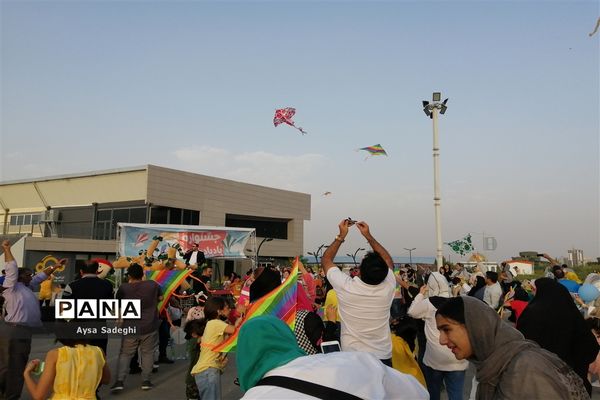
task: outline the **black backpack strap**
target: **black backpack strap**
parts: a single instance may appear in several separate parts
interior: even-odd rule
[[[310,382],[283,376],[269,376],[261,379],[255,386],[264,385],[275,386],[284,388],[309,395],[324,400],[362,400],[362,399],[349,393]]]

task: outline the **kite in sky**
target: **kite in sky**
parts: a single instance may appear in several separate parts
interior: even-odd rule
[[[380,144],[376,144],[378,145],[375,145],[358,149],[357,150],[357,151],[364,150],[362,151],[366,151],[370,154],[365,158],[365,160],[370,157],[375,156],[379,156],[383,155],[387,156],[386,152]]]
[[[456,240],[452,242],[446,243],[454,252],[463,256],[466,254],[474,251],[474,247],[472,243],[471,235],[469,234],[462,239]]]
[[[590,33],[589,34],[590,37],[594,35],[598,30],[600,26],[600,18],[598,18],[598,19],[595,26],[594,30]]]
[[[328,191],[325,192],[321,195],[324,196],[328,196],[332,194],[332,192]]]
[[[303,128],[296,126],[292,119],[296,112],[295,108],[287,107],[289,108],[278,109],[275,111],[275,115],[273,121],[275,128],[282,123],[285,123],[299,130],[303,135],[307,133]]]

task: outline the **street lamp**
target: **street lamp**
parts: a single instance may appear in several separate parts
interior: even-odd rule
[[[317,264],[319,264],[319,258],[321,255],[322,250],[329,247],[328,245],[323,244],[318,247],[317,251],[313,252],[307,252],[307,254],[308,254],[315,257],[316,263]]]
[[[409,253],[409,256],[411,268],[412,268],[412,251],[416,250],[416,248],[404,248],[405,251],[406,249]]]
[[[355,254],[347,254],[347,256],[351,257],[353,260],[355,267],[357,266],[356,257],[356,256],[359,251],[363,251],[366,249],[362,248],[358,248],[354,253]]]
[[[434,92],[431,103],[427,101],[423,101],[423,110],[427,116],[431,118],[433,122],[433,150],[434,172],[434,203],[435,217],[436,239],[436,260],[438,268],[442,266],[443,259],[442,250],[441,219],[441,204],[439,164],[439,151],[438,128],[437,124],[438,120],[438,114],[444,114],[447,109],[446,102],[447,104],[448,98],[441,102],[441,92]]]
[[[258,263],[259,261],[259,254],[261,247],[265,242],[269,242],[273,240],[273,238],[263,238],[258,247],[256,253],[256,259]]]

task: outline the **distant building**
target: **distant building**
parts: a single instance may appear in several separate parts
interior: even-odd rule
[[[117,222],[255,228],[257,238],[273,238],[261,248],[260,259],[284,260],[303,253],[304,220],[310,220],[311,200],[310,195],[213,177],[150,165],[138,167],[91,172],[0,183],[0,235],[22,235],[14,250],[20,264],[40,268],[49,260],[66,257],[70,259],[68,275],[73,275],[75,263],[92,258],[105,258],[112,262],[116,252],[116,228]],[[217,264],[225,271],[245,272],[250,264],[249,260],[218,260]]]
[[[574,267],[578,266],[583,265],[585,264],[583,252],[582,250],[573,248],[573,249],[568,250],[568,264],[570,267]]]

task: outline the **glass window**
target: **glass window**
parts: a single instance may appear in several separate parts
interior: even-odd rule
[[[24,215],[17,215],[17,218],[16,225],[23,225]]]
[[[190,221],[190,225],[198,225],[200,224],[199,220],[200,216],[200,212],[198,211],[192,211],[191,219]]]
[[[40,220],[40,214],[33,214],[32,217],[31,223],[34,224],[38,224]]]
[[[97,221],[110,221],[112,216],[112,210],[99,210],[97,213]]]
[[[199,225],[199,211],[184,209],[182,211],[182,224],[187,225]]]
[[[183,222],[181,222],[182,210],[178,208],[170,208],[170,212],[169,223],[172,224],[179,225]]]
[[[146,223],[146,208],[131,208],[130,211],[130,215],[129,222],[134,223]]]
[[[17,217],[16,215],[12,215],[11,217],[10,215],[10,225],[17,225]]]
[[[232,215],[226,215],[226,226],[229,227],[254,228],[258,237],[279,239],[288,239],[287,229],[289,220],[287,219],[283,219],[263,217]]]
[[[163,207],[152,207],[151,212],[151,223],[162,224],[167,224],[167,213],[168,209]]]
[[[113,212],[113,221],[116,222],[128,222],[129,220],[129,209],[114,209]]]
[[[30,225],[31,223],[31,216],[32,218],[31,214],[28,214],[24,216],[24,223],[22,224],[26,225]]]

